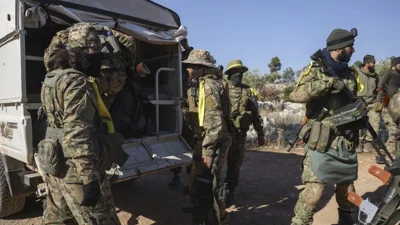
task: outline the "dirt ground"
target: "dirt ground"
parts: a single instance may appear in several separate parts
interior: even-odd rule
[[[229,225],[289,225],[293,214],[293,209],[299,193],[303,188],[300,177],[301,173],[300,165],[303,153],[301,149],[294,150],[290,153],[280,150],[269,149],[261,151],[257,150],[247,151],[240,179],[240,185],[237,189],[236,200],[241,203],[240,207],[229,210]],[[191,207],[188,196],[183,194],[181,190],[169,190],[167,185],[170,181],[172,173],[167,171],[140,178],[127,187],[115,186],[113,188],[118,215],[123,225],[150,225],[154,224],[165,225],[191,225],[191,215],[181,213],[182,207]],[[359,154],[359,179],[355,182],[358,195],[364,195],[376,190],[381,185],[380,181],[368,173],[368,168],[375,163],[375,155],[371,153]],[[337,224],[337,206],[334,195],[334,186],[327,186],[323,198],[319,204],[318,210],[314,217],[314,224],[321,225]],[[35,199],[28,199],[24,211],[6,219],[0,219],[0,225],[35,225],[41,223],[42,206],[40,202],[35,202]],[[182,182],[186,184],[188,176],[184,171],[182,177]],[[355,211],[354,216],[358,217]]]

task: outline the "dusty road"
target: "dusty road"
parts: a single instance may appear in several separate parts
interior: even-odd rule
[[[288,154],[284,151],[269,150],[265,151],[247,151],[245,160],[237,193],[237,200],[243,205],[230,211],[229,215],[230,225],[288,225],[293,215],[293,208],[299,192],[303,189],[300,178],[301,173],[300,164],[302,157],[302,150],[297,149]],[[190,202],[187,195],[182,194],[182,190],[170,191],[167,185],[171,177],[170,171],[156,174],[137,179],[130,187],[117,187],[113,188],[118,215],[123,225],[187,225],[191,224],[191,215],[181,213],[181,207],[190,207]],[[379,180],[368,174],[368,168],[374,164],[374,154],[359,154],[360,165],[359,170],[359,178],[356,183],[357,193],[363,195],[374,190],[381,185]],[[25,210],[19,214],[6,219],[0,220],[0,225],[32,225],[41,224],[42,205],[30,198],[26,204]],[[336,224],[337,212],[333,186],[328,186],[314,218],[317,225],[327,225]],[[183,173],[181,182],[187,182],[187,174]]]

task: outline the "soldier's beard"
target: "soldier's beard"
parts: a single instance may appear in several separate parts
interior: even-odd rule
[[[395,66],[395,71],[399,73],[400,75],[400,69],[396,67]]]
[[[370,67],[368,68],[369,72],[374,73],[375,71],[375,67]]]
[[[341,62],[349,63],[348,62],[350,61],[351,57],[351,53],[349,54],[347,54],[347,52],[343,50],[339,53],[338,57],[338,61]]]

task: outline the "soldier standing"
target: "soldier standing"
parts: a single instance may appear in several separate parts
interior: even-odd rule
[[[196,143],[194,142],[192,167],[190,172],[189,191],[193,205],[195,210],[193,220],[193,224],[198,224],[219,225],[226,224],[227,218],[227,212],[225,211],[226,185],[224,185],[220,177],[221,170],[225,163],[229,147],[231,143],[231,135],[229,134],[227,126],[230,108],[228,93],[222,81],[219,77],[219,72],[216,68],[208,51],[199,49],[194,49],[190,53],[188,58],[182,62],[187,65],[187,69],[191,85],[187,92],[190,117],[187,121],[194,130]]]
[[[104,57],[101,52],[101,43],[94,27],[89,24],[82,23],[71,28],[68,38],[68,50],[64,49],[57,52],[56,66],[54,70],[48,73],[43,83],[41,95],[42,103],[47,119],[47,125],[46,138],[39,143],[39,156],[40,166],[45,174],[45,181],[48,187],[47,206],[43,216],[44,224],[60,224],[73,223],[93,225],[98,224],[121,224],[117,216],[109,183],[105,176],[105,170],[100,169],[102,165],[107,168],[101,158],[104,153],[100,138],[96,138],[96,132],[102,132],[103,119],[99,116],[96,94],[94,89],[87,76],[99,77],[102,61]],[[52,153],[42,155],[40,151]],[[51,159],[46,158],[50,156],[58,156]]]
[[[399,130],[400,118],[400,94],[399,90],[400,86],[398,86],[396,81],[400,78],[400,57],[398,57],[391,60],[391,70],[386,74],[384,78],[392,81],[387,81],[388,87],[389,97],[391,93],[392,95],[388,104],[387,111],[390,114],[391,118],[384,118],[387,120],[391,119],[391,127],[394,128],[393,123],[397,131],[391,131],[394,133],[395,145],[395,156],[397,159],[400,155],[400,134]]]
[[[228,185],[229,193],[227,199],[227,205],[229,206],[235,204],[234,191],[239,182],[239,178],[240,168],[243,162],[245,149],[247,132],[252,124],[258,135],[258,143],[261,147],[265,144],[265,140],[263,128],[263,121],[258,112],[256,93],[250,86],[242,83],[243,74],[249,69],[243,65],[241,60],[233,60],[228,63],[227,69],[225,72],[229,89],[229,95],[231,103],[231,128],[233,131],[233,135],[232,144],[229,150],[227,161],[227,173],[225,181]]]
[[[363,89],[357,92],[357,96],[361,97],[365,100],[368,105],[368,110],[369,110],[368,114],[369,120],[371,124],[375,131],[379,132],[379,127],[380,117],[379,113],[375,111],[375,104],[377,101],[377,89],[379,78],[375,71],[375,65],[376,61],[373,55],[367,55],[363,57],[363,62],[362,67],[358,69],[358,73],[360,80],[363,85]],[[371,143],[372,137],[366,129],[363,129],[361,133],[362,133],[361,137],[361,143],[358,148],[356,152],[373,152],[374,149]]]
[[[380,80],[378,84],[378,90],[379,90],[377,98],[381,106],[378,110],[381,111],[381,115],[383,120],[385,124],[386,130],[388,131],[389,137],[387,141],[389,145],[393,145],[395,142],[395,135],[397,128],[396,124],[390,115],[387,107],[391,100],[391,99],[397,92],[400,87],[400,56],[391,60],[391,70],[384,75]],[[383,165],[383,160],[378,156],[376,158],[376,162]],[[385,95],[387,95],[387,99],[385,101]],[[385,90],[384,85],[387,89],[387,93]]]
[[[292,225],[307,225],[312,224],[317,205],[322,195],[326,184],[336,184],[335,196],[339,207],[338,212],[340,225],[349,225],[356,224],[351,217],[351,213],[354,209],[354,205],[347,200],[349,193],[355,191],[354,182],[357,178],[358,161],[355,147],[358,140],[359,129],[348,130],[344,131],[335,126],[329,118],[333,111],[350,103],[350,99],[343,93],[343,89],[347,88],[355,95],[360,85],[356,83],[355,71],[347,65],[354,51],[354,40],[357,35],[356,28],[350,31],[343,29],[334,29],[327,39],[327,47],[318,51],[311,57],[313,61],[302,71],[295,87],[289,97],[294,102],[306,104],[307,126],[303,126],[302,132],[310,135],[303,137],[305,154],[302,164],[303,169],[302,178],[305,188],[300,194],[294,209],[295,215],[292,219]]]

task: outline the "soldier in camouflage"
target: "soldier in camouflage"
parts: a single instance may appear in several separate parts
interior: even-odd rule
[[[379,113],[375,111],[375,104],[377,101],[377,89],[379,78],[375,71],[375,65],[376,61],[373,55],[366,55],[363,59],[363,63],[361,67],[357,69],[360,80],[363,85],[363,89],[357,92],[357,96],[361,97],[365,100],[368,105],[369,112],[368,113],[369,120],[371,124],[375,131],[379,132],[379,127],[380,117]],[[365,128],[363,129],[360,136],[361,140],[359,147],[356,152],[373,152],[375,151],[372,146],[371,141],[372,141],[372,137]]]
[[[390,114],[391,118],[397,129],[396,130],[394,135],[395,143],[395,156],[396,158],[400,157],[400,129],[399,131],[400,125],[400,87],[399,87],[396,92],[392,96],[389,102],[387,110]],[[392,59],[391,66],[392,66],[391,70],[392,76],[400,76],[400,57],[399,57]]]
[[[99,77],[101,62],[104,58],[101,52],[101,43],[94,27],[89,24],[81,23],[71,28],[68,37],[68,48],[57,52],[53,70],[47,74],[42,88],[41,98],[48,125],[47,132],[53,130],[61,132],[59,139],[63,155],[66,160],[64,169],[56,176],[46,173],[45,178],[48,187],[47,204],[43,217],[43,224],[84,224],[93,225],[102,224],[119,225],[120,221],[117,217],[109,182],[105,177],[105,171],[99,169],[101,152],[99,142],[95,137],[96,132],[102,131],[102,119],[98,116],[96,95],[87,75]]]
[[[221,170],[225,163],[229,147],[231,143],[231,135],[229,134],[227,125],[230,110],[228,92],[222,80],[218,78],[218,71],[212,61],[210,53],[206,50],[194,49],[190,53],[188,58],[182,62],[187,65],[187,69],[191,85],[187,92],[189,109],[190,114],[186,121],[192,128],[195,134],[196,144],[194,142],[192,167],[190,173],[189,190],[192,203],[195,209],[193,220],[193,224],[198,224],[219,225],[226,224],[227,218],[227,213],[225,209],[225,202],[221,199],[226,198],[226,192],[223,187],[223,182],[220,177]]]
[[[334,29],[327,39],[327,47],[313,55],[313,60],[310,65],[302,70],[294,89],[289,97],[294,102],[306,104],[307,126],[303,126],[302,130],[305,154],[302,164],[302,180],[305,185],[304,189],[300,194],[294,209],[295,215],[292,219],[292,225],[310,225],[313,221],[313,216],[326,184],[336,184],[335,196],[339,207],[339,225],[351,225],[356,224],[350,215],[355,206],[347,200],[349,193],[355,191],[354,182],[357,178],[358,163],[355,148],[358,140],[359,129],[348,130],[344,131],[335,126],[329,118],[333,111],[350,103],[349,98],[341,91],[346,87],[355,95],[361,86],[356,82],[355,71],[347,65],[354,51],[354,39],[357,34],[356,30]],[[328,67],[331,74],[325,73]],[[329,113],[323,113],[325,108]]]
[[[97,33],[101,35],[105,43],[106,43],[106,40],[114,40],[113,44],[103,44],[105,45],[100,47],[105,56],[101,64],[101,76],[97,76],[94,78],[96,82],[103,100],[109,110],[116,96],[124,86],[128,75],[132,76],[133,73],[136,55],[136,44],[133,38],[115,30],[95,24],[91,24],[96,28]],[[54,70],[55,56],[59,49],[65,49],[68,43],[68,37],[71,27],[56,33],[49,46],[45,51],[44,58],[44,62],[47,72]],[[109,50],[113,45],[117,49],[110,49]],[[109,34],[113,35],[106,37]],[[113,38],[117,38],[117,41]]]
[[[228,63],[227,69],[225,72],[229,88],[229,95],[231,103],[231,121],[230,126],[233,131],[233,137],[232,144],[229,150],[227,161],[227,173],[225,181],[227,182],[229,191],[227,201],[227,205],[230,206],[236,204],[234,196],[234,191],[239,181],[240,168],[243,162],[245,149],[247,132],[252,124],[258,135],[258,143],[261,147],[265,144],[265,140],[263,128],[263,121],[258,112],[256,93],[250,86],[242,83],[243,74],[249,69],[243,65],[241,60],[233,60]]]
[[[388,110],[388,106],[392,100],[393,96],[397,93],[400,86],[400,57],[392,58],[390,71],[383,75],[379,82],[378,87],[379,90],[378,95],[378,100],[382,106],[380,109],[383,121],[384,121],[385,127],[389,136],[387,140],[387,144],[389,145],[389,150],[395,143],[395,136],[397,128],[396,121],[393,120]],[[383,160],[378,160],[379,158],[378,156],[376,160],[383,164]],[[385,91],[384,87],[385,85],[388,91]],[[386,95],[388,99],[385,99],[385,95]]]

